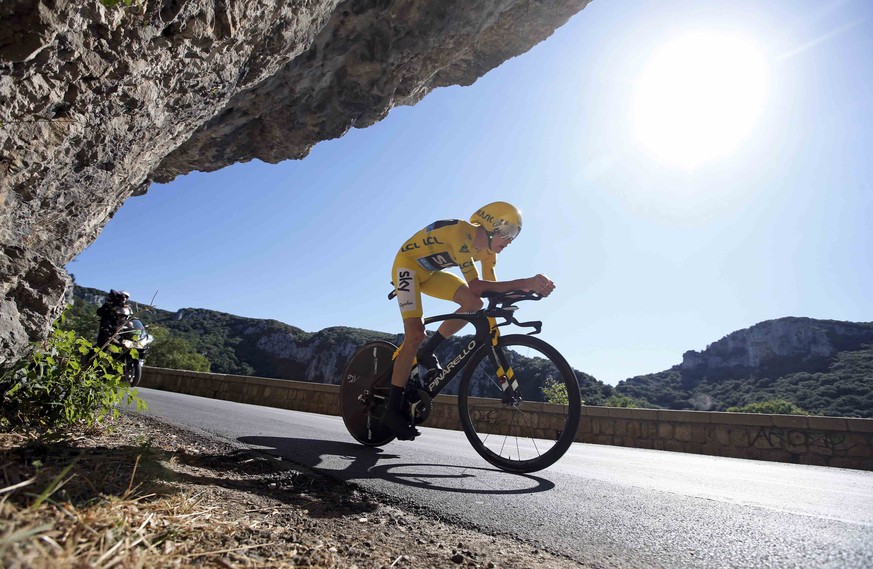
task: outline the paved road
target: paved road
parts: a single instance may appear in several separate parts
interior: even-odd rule
[[[575,443],[558,465],[532,475],[513,475],[493,469],[472,450],[462,432],[426,428],[415,442],[393,442],[379,450],[361,446],[348,435],[340,418],[220,401],[146,389],[139,392],[149,405],[149,413],[182,425],[278,455],[328,475],[389,495],[445,518],[538,543],[582,562],[608,567],[746,567],[873,568],[873,473],[842,469],[763,462]]]

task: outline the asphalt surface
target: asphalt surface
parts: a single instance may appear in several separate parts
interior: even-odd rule
[[[531,475],[510,474],[494,469],[473,451],[462,432],[427,428],[414,442],[393,442],[380,449],[361,446],[348,434],[340,418],[141,389],[151,415],[240,444],[277,455],[327,475],[349,481],[442,519],[518,538],[595,566],[689,568],[754,567],[873,568],[873,473],[844,469],[776,463],[576,443],[556,465]]]

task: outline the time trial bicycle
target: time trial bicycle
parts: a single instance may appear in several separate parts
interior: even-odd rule
[[[404,394],[403,408],[414,425],[421,425],[430,416],[434,398],[463,370],[457,400],[461,425],[471,445],[490,464],[510,472],[527,473],[544,469],[556,462],[567,450],[575,439],[580,420],[582,402],[578,382],[574,372],[563,356],[553,346],[532,335],[540,333],[542,325],[540,321],[520,322],[515,318],[516,303],[526,300],[540,300],[542,296],[534,292],[517,291],[509,293],[485,293],[489,306],[475,312],[438,315],[425,319],[425,325],[452,319],[466,320],[474,325],[475,333],[434,377],[420,378],[415,364]],[[376,340],[361,347],[352,357],[347,365],[340,388],[341,415],[350,434],[363,445],[384,446],[395,438],[393,431],[382,423],[388,400],[394,358],[398,348],[390,342]],[[501,335],[499,328],[510,324],[534,330],[526,334]]]

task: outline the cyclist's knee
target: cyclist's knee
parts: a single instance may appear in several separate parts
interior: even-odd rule
[[[467,311],[471,312],[483,308],[484,304],[483,300],[472,292],[469,287],[465,285],[459,288],[455,296],[455,300],[460,306],[462,311]]]
[[[420,334],[416,333],[406,335],[403,343],[403,347],[409,350],[417,350],[419,346],[423,343],[426,337],[425,333],[423,331]]]
[[[420,319],[414,320],[404,322],[405,336],[402,347],[411,350],[417,350],[419,345],[424,341],[426,336],[425,331],[425,327],[423,323]]]
[[[472,312],[482,309],[484,307],[484,303],[482,299],[472,294],[463,298],[461,304],[461,311]]]

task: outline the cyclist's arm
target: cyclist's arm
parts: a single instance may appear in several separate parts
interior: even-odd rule
[[[544,296],[548,296],[554,289],[554,283],[542,274],[539,274],[534,277],[504,281],[492,281],[478,278],[471,280],[467,283],[471,291],[477,296],[481,297],[483,293],[489,291],[501,293],[510,292],[516,290],[524,290],[536,292]]]
[[[489,257],[491,258],[486,258],[481,261],[482,275],[482,280],[494,282],[498,281],[495,271],[496,261],[496,257]]]

